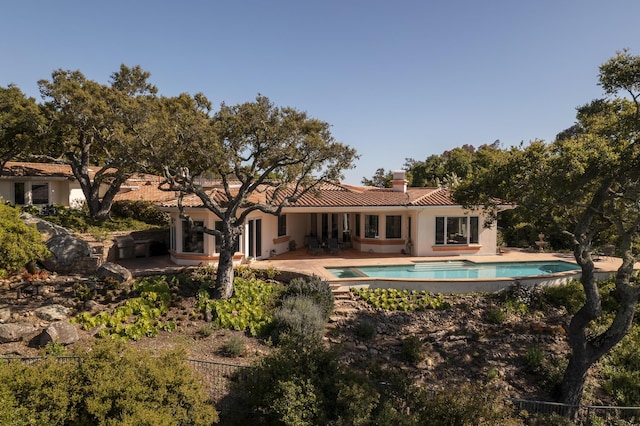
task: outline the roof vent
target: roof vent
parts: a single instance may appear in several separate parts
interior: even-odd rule
[[[393,176],[392,185],[393,191],[398,192],[406,192],[407,188],[406,171],[404,170],[397,170],[393,172]]]

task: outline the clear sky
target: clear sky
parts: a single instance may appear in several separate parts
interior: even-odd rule
[[[294,0],[179,1],[153,0],[70,1],[3,0],[0,10],[0,87],[13,83],[38,100],[37,80],[50,78],[55,69],[79,70],[88,78],[105,84],[121,64],[140,65],[151,74],[151,81],[164,96],[202,92],[215,104],[235,104],[254,100],[258,92],[270,98],[276,105],[294,107],[331,124],[334,138],[357,149],[361,157],[353,170],[347,171],[345,182],[358,184],[363,177],[371,177],[379,167],[389,170],[401,169],[407,157],[420,160],[464,144],[478,146],[499,139],[504,147],[535,139],[552,140],[556,134],[574,123],[576,107],[604,95],[597,83],[598,66],[624,48],[640,56],[640,0],[410,0],[328,0],[316,1]]]

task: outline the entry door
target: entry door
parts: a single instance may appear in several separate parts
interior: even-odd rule
[[[257,258],[261,257],[261,219],[254,219],[248,221],[248,251],[247,256]]]

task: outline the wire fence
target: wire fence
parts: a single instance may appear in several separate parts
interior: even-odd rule
[[[529,414],[556,415],[564,417],[572,417],[577,424],[592,424],[595,419],[608,421],[621,419],[631,424],[640,424],[640,407],[601,406],[591,405],[583,405],[575,406],[553,402],[521,399],[509,399],[518,413],[525,412]],[[243,379],[250,371],[250,367],[242,365],[203,360],[187,359],[186,363],[195,371],[209,391],[209,397],[217,409],[224,409],[231,401],[223,401],[228,397],[234,382]],[[31,364],[40,361],[44,357],[0,357],[0,362],[20,362]],[[82,357],[74,356],[57,356],[56,360],[63,363],[82,363]]]

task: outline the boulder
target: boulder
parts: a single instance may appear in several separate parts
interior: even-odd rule
[[[9,307],[4,308],[0,309],[0,323],[4,323],[8,322],[11,318],[11,313],[12,315],[11,308]]]
[[[132,279],[132,275],[130,271],[126,268],[118,264],[110,262],[106,262],[99,267],[96,272],[97,277],[103,280],[106,279],[114,279],[121,283],[127,282]]]
[[[18,322],[16,323],[12,323],[0,324],[0,343],[7,343],[28,340],[36,333],[37,327],[30,323]]]
[[[40,334],[39,346],[45,346],[50,342],[68,345],[77,342],[79,339],[79,334],[76,326],[66,321],[59,321],[51,324]]]
[[[43,219],[39,218],[27,213],[23,212],[20,217],[24,222],[28,225],[34,224],[39,232],[40,232],[42,237],[42,241],[46,241],[50,240],[53,236],[60,235],[69,235],[70,231],[65,228],[47,221]]]
[[[90,256],[91,250],[89,243],[81,239],[68,234],[60,234],[54,236],[45,243],[52,254],[50,258],[42,262],[43,266],[50,271],[66,274],[71,272],[75,263],[82,259]]]
[[[69,308],[58,304],[53,305],[45,306],[35,309],[35,315],[39,318],[46,321],[60,321],[68,319],[69,312]]]

